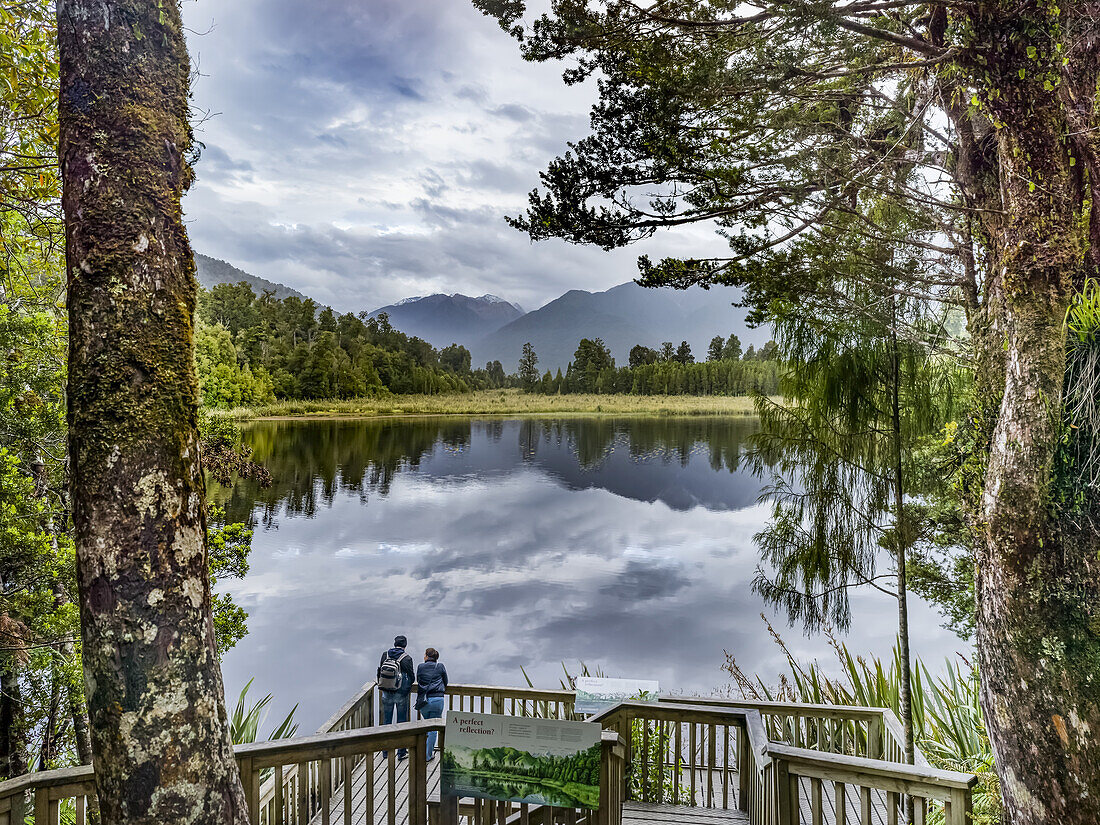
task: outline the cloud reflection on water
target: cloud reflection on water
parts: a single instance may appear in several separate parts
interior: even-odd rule
[[[593,419],[566,424],[532,421],[460,422],[441,420],[261,424],[247,436],[277,480],[271,491],[258,491],[241,485],[223,498],[236,519],[254,513],[259,520],[249,577],[229,587],[248,612],[250,633],[223,663],[230,696],[253,675],[260,690],[274,692],[279,707],[299,702],[303,731],[315,728],[358,686],[372,676],[379,652],[397,632],[408,634],[414,654],[429,645],[440,649],[454,681],[519,685],[521,665],[540,686],[556,686],[563,661],[572,666],[580,659],[616,675],[661,679],[664,688],[706,692],[723,683],[723,650],[731,650],[744,668],[773,678],[784,662],[760,622],[761,602],[749,587],[758,558],[751,539],[766,521],[768,508],[754,503],[760,486],[736,461],[753,424],[750,420],[634,422]],[[851,642],[856,650],[885,652],[893,639],[895,610],[887,600],[867,594],[856,597]],[[914,604],[915,650],[935,660],[959,647],[927,605]],[[822,639],[790,631],[787,639],[797,656],[828,658]]]

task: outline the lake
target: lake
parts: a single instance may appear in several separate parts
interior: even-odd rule
[[[398,632],[407,635],[417,663],[426,646],[437,647],[454,682],[523,685],[525,671],[538,687],[558,687],[565,666],[575,673],[581,661],[609,676],[659,679],[663,690],[708,693],[726,688],[725,653],[772,685],[786,662],[759,615],[765,611],[797,657],[833,663],[826,639],[789,628],[750,589],[759,560],[752,538],[766,523],[770,508],[757,502],[762,483],[744,467],[743,450],[757,423],[752,417],[486,420],[447,418],[266,421],[245,426],[244,439],[275,479],[267,490],[246,482],[212,492],[231,520],[255,523],[250,574],[224,586],[249,613],[249,633],[222,663],[230,706],[245,682],[254,677],[253,699],[270,691],[276,697],[264,732],[296,702],[302,733],[311,732],[373,675],[381,652]],[[896,632],[896,604],[879,593],[856,594],[852,629],[845,639],[854,651],[888,654]],[[936,611],[911,597],[913,651],[933,664],[967,646],[946,629]]]

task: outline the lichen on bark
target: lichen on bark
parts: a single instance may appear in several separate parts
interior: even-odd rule
[[[177,0],[64,0],[57,5],[61,69],[59,104],[70,331],[68,409],[84,662],[100,810],[105,823],[241,823],[249,819],[228,732],[220,670],[215,653],[205,541],[204,487],[197,446],[197,389],[192,356],[192,322],[196,293],[193,259],[183,224],[180,198],[191,182],[188,86],[190,69]]]

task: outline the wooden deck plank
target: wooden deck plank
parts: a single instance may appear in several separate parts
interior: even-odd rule
[[[732,823],[748,823],[747,815],[739,810],[728,810],[713,808],[645,804],[632,802],[626,802],[623,808],[623,825],[647,825],[651,823],[690,823],[690,825],[728,825]]]
[[[366,776],[367,760],[362,761],[354,770],[352,778],[352,823],[344,823],[343,785],[333,793],[330,809],[330,825],[385,825],[388,821],[388,798],[384,790],[387,779],[387,762],[378,753],[372,756],[374,788],[375,786],[373,817],[368,821],[365,816],[366,788],[364,780]],[[404,760],[397,763],[395,797],[395,825],[405,825],[408,821],[408,761]],[[433,801],[438,800],[440,777],[438,757],[428,764],[428,800]],[[309,825],[317,825],[323,820],[319,810]]]

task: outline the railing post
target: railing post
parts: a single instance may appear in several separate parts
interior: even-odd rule
[[[35,825],[57,825],[50,817],[50,806],[49,801],[48,788],[42,787],[35,788],[34,801],[34,819]]]
[[[944,819],[946,825],[969,825],[972,821],[972,791],[969,787],[964,789],[953,789],[951,793],[951,800],[945,804]]]
[[[600,771],[600,783],[599,806],[597,820],[600,825],[621,825],[624,796],[624,784],[621,777],[625,776],[625,756],[621,736],[614,738],[607,737],[602,740]]]
[[[251,758],[246,757],[238,760],[239,773],[245,795],[250,821],[255,825],[259,825],[259,773],[253,770],[253,762]]]
[[[792,810],[792,790],[789,766],[786,760],[778,759],[774,761],[775,797],[777,812],[776,822],[780,825],[793,825]]]
[[[868,721],[867,732],[867,758],[876,759],[882,759],[884,752],[884,724],[881,716],[877,716]]]
[[[439,825],[458,825],[459,821],[459,801],[458,797],[449,797],[445,796],[441,798],[439,808]]]
[[[22,790],[13,794],[10,798],[9,822],[13,825],[22,825],[26,816],[25,794]]]
[[[407,794],[409,806],[409,825],[427,825],[427,766],[425,761],[426,753],[426,734],[418,734],[414,739],[408,758],[408,783]]]
[[[743,724],[738,727],[737,748],[738,779],[739,783],[738,806],[740,810],[747,812],[749,808],[750,785],[752,780],[751,772],[753,768],[747,727]]]

